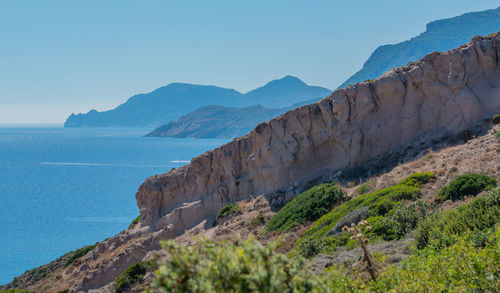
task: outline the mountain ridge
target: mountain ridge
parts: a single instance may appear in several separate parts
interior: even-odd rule
[[[495,32],[500,29],[500,5],[498,8],[475,12],[465,13],[461,15],[445,19],[436,20],[427,24],[424,32],[410,39],[394,44],[388,44],[377,47],[372,53],[361,69],[350,77],[337,88],[339,89],[363,81],[377,78],[393,68],[405,65],[409,62],[415,61],[432,51],[446,51],[467,42],[475,35],[487,35]]]
[[[319,99],[313,99],[292,105],[288,107],[278,109],[268,108],[258,105],[247,107],[229,107],[212,105],[204,106],[182,116],[176,121],[172,121],[165,125],[159,127],[145,136],[152,137],[165,137],[188,138],[231,138],[240,137],[251,131],[256,125],[262,122],[267,121],[288,111],[304,105],[316,102]]]
[[[263,86],[244,94],[232,89],[219,87],[211,85],[201,85],[175,82],[159,88],[145,94],[138,94],[131,97],[114,109],[100,112],[92,109],[87,114],[71,114],[63,126],[68,127],[158,127],[172,121],[176,120],[182,115],[195,110],[200,107],[210,105],[217,105],[229,107],[246,107],[260,104],[264,106],[271,107],[278,105],[282,107],[314,98],[321,98],[331,93],[330,89],[314,86],[309,86],[299,79],[291,76],[287,76],[271,81]]]

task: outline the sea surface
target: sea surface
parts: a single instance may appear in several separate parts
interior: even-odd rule
[[[228,142],[221,139],[183,139],[142,137],[152,129],[92,128],[0,128],[0,284],[8,283],[16,276],[28,270],[47,263],[69,251],[103,240],[127,228],[130,223],[139,213],[136,203],[135,194],[140,184],[149,176],[162,173],[186,164],[195,156]]]

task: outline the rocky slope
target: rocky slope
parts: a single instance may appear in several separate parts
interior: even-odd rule
[[[300,106],[316,102],[318,99],[314,99],[293,105],[289,107],[277,109],[266,108],[260,105],[249,107],[241,108],[218,106],[205,106],[198,109],[183,116],[174,122],[171,122],[154,130],[145,136],[158,137],[171,137],[184,138],[188,137],[197,138],[233,138],[243,136],[252,130],[256,125]]]
[[[108,111],[99,112],[94,109],[85,114],[71,114],[65,122],[65,127],[157,127],[178,119],[182,115],[190,112],[200,107],[208,105],[216,105],[234,107],[246,107],[260,104],[266,107],[276,107],[280,108],[314,98],[324,98],[332,92],[328,89],[315,86],[309,86],[296,77],[286,76],[284,78],[272,81],[259,88],[244,94],[232,89],[220,88],[221,87],[178,83],[173,83],[146,94],[135,95],[116,108]]]
[[[5,288],[27,288],[35,292],[112,292],[115,278],[128,267],[141,260],[154,258],[159,252],[158,240],[177,237],[180,242],[189,243],[192,234],[203,233],[212,238],[232,238],[239,232],[246,235],[258,233],[261,228],[252,229],[249,223],[261,210],[265,220],[269,219],[275,209],[315,182],[334,179],[344,184],[352,196],[362,176],[373,177],[375,188],[385,187],[414,172],[430,170],[436,172],[438,177],[433,185],[422,190],[424,200],[456,175],[473,171],[499,177],[499,142],[492,134],[500,129],[485,120],[500,112],[500,32],[490,37],[474,37],[470,43],[444,53],[431,53],[418,62],[393,70],[373,82],[357,84],[338,91],[317,103],[293,110],[258,126],[246,136],[193,159],[190,165],[159,175],[148,178],[140,187],[136,197],[141,213],[141,219],[138,225],[100,243],[78,261],[66,267],[57,264],[51,273],[42,280],[33,281],[33,272],[27,272]],[[222,206],[229,202],[238,202],[244,212],[214,228],[212,226],[214,216]],[[301,233],[300,227],[285,236],[291,244]],[[451,145],[461,139],[464,130],[469,130],[463,138],[470,139],[466,144]],[[421,156],[434,146],[432,157]],[[413,161],[415,155],[421,159]]]
[[[385,45],[378,47],[371,55],[360,70],[338,87],[341,88],[354,83],[376,78],[393,68],[400,66],[419,59],[429,52],[434,51],[446,51],[466,42],[474,35],[487,35],[500,29],[500,7],[498,8],[477,12],[467,13],[456,17],[434,21],[428,24],[425,32],[409,40],[397,44]]]
[[[444,53],[433,52],[417,62],[398,68],[371,82],[361,83],[336,91],[330,96],[317,103],[301,107],[259,125],[247,135],[193,159],[191,164],[165,174],[150,177],[140,187],[136,197],[141,214],[141,227],[150,231],[157,231],[168,227],[170,236],[176,236],[214,215],[224,204],[246,198],[250,195],[269,194],[271,201],[278,205],[282,198],[298,193],[297,188],[321,177],[333,174],[344,169],[353,168],[391,152],[403,151],[420,139],[430,140],[457,134],[491,116],[500,110],[500,68],[498,58],[500,54],[500,34],[490,37],[475,37],[470,43]]]

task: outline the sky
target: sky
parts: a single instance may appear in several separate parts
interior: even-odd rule
[[[297,76],[306,83],[334,89],[361,68],[373,50],[380,45],[404,41],[423,32],[430,21],[498,7],[498,0],[422,0],[418,1],[386,0],[289,0],[241,1],[229,0],[139,1],[120,0],[50,1],[0,0],[0,124],[63,123],[69,114],[114,108],[134,94],[146,93],[172,82],[207,84],[230,88],[245,92],[287,75]]]

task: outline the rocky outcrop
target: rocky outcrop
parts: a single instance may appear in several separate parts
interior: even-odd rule
[[[474,37],[470,43],[444,53],[432,52],[417,62],[393,70],[374,81],[361,83],[336,91],[330,96],[316,103],[298,108],[259,125],[247,135],[193,159],[190,164],[162,175],[150,177],[140,187],[136,197],[141,214],[141,230],[154,231],[168,227],[169,235],[175,236],[211,217],[226,203],[241,200],[253,195],[280,193],[297,187],[324,174],[331,174],[343,169],[355,167],[393,151],[399,150],[424,137],[430,138],[459,133],[500,111],[500,33],[490,37]]]

